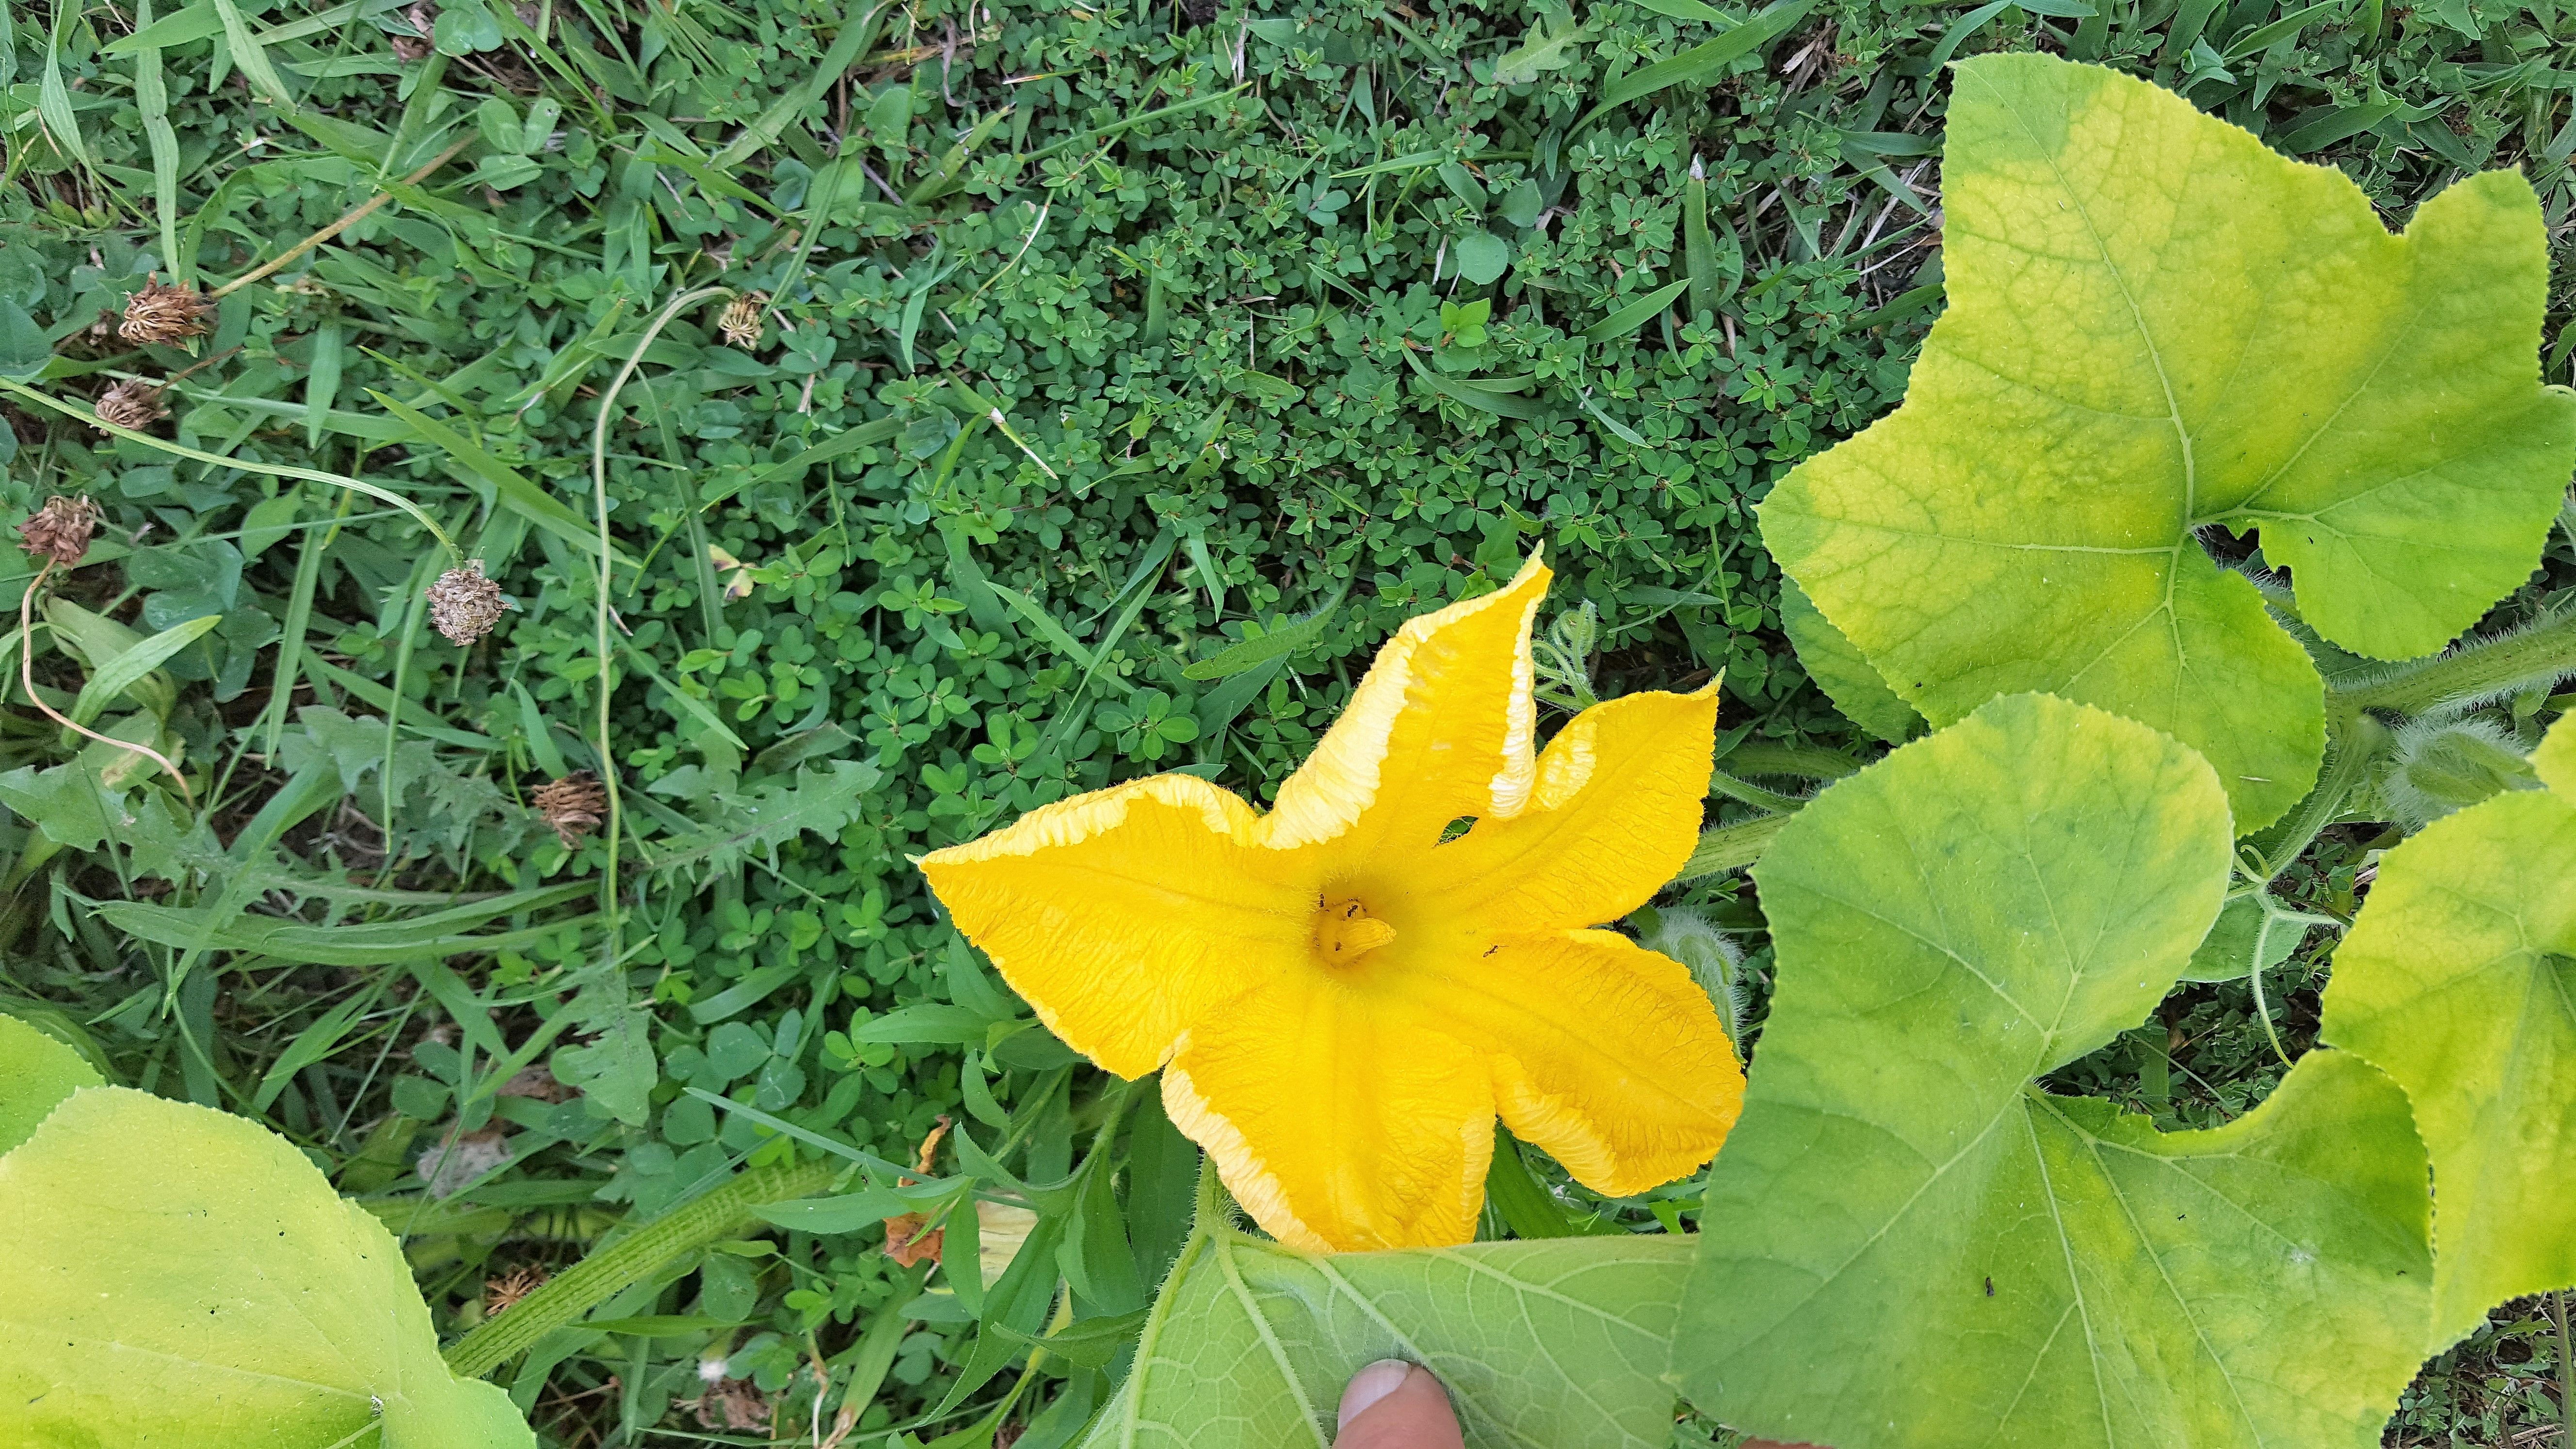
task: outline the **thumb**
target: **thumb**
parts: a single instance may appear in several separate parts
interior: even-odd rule
[[[1389,1358],[1367,1366],[1353,1377],[1341,1401],[1335,1449],[1462,1449],[1462,1434],[1446,1393],[1436,1377],[1425,1368]]]

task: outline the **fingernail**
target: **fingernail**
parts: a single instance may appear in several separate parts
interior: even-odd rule
[[[1354,1418],[1399,1389],[1414,1366],[1400,1359],[1386,1359],[1369,1364],[1352,1377],[1342,1397],[1338,1413],[1337,1430],[1347,1427]]]

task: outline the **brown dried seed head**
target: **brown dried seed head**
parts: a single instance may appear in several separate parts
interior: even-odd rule
[[[490,631],[507,609],[498,584],[485,577],[479,560],[469,560],[464,566],[446,571],[427,591],[435,626],[443,636],[461,647],[471,645]]]
[[[748,350],[758,347],[764,335],[764,310],[769,300],[766,293],[751,292],[737,298],[727,305],[719,317],[718,326],[724,341],[735,347]]]
[[[161,402],[164,389],[137,379],[128,379],[117,383],[100,396],[95,406],[96,415],[102,422],[131,430],[141,431],[168,414]]]
[[[544,1283],[550,1275],[542,1268],[534,1265],[521,1265],[498,1277],[487,1279],[485,1285],[485,1311],[487,1316],[496,1316],[514,1305]]]
[[[142,289],[130,295],[118,334],[127,341],[142,344],[167,344],[202,335],[209,330],[205,319],[213,309],[213,302],[194,289],[161,284],[155,276]]]
[[[773,1412],[773,1402],[750,1380],[719,1377],[700,1398],[675,1401],[675,1406],[690,1409],[703,1427],[740,1431],[769,1428]],[[721,1365],[722,1359],[709,1361]]]
[[[34,515],[19,526],[23,548],[32,556],[48,558],[65,567],[77,565],[86,551],[101,515],[96,505],[87,498],[53,497]]]
[[[607,797],[604,785],[593,772],[582,771],[551,781],[532,792],[531,801],[568,851],[601,824],[607,808]]]

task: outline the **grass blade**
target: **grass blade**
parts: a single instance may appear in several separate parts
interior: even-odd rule
[[[122,696],[171,657],[221,624],[223,615],[214,614],[187,621],[152,636],[99,665],[97,671],[84,683],[70,716],[79,724],[94,723],[110,702]]]
[[[296,109],[291,93],[270,65],[264,49],[251,32],[234,0],[212,0],[220,18],[227,48],[234,64],[255,89],[264,93],[259,98],[291,114]]]
[[[1569,130],[1578,133],[1608,111],[1677,85],[1714,82],[1732,62],[1769,44],[1806,15],[1814,0],[1779,0],[1724,35],[1624,75],[1606,87],[1601,101]]]
[[[1621,339],[1636,331],[1661,312],[1693,282],[1685,276],[1619,308],[1584,330],[1581,335],[1587,343],[1601,343]]]

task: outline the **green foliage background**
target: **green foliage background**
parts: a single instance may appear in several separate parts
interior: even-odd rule
[[[1398,620],[1500,577],[1542,541],[1559,572],[1565,696],[1726,677],[1726,721],[1752,743],[1861,748],[1789,654],[1750,510],[1780,473],[1890,407],[1939,298],[1937,150],[1950,56],[2032,46],[2127,67],[2362,183],[2391,220],[2469,169],[2522,166],[2561,236],[2573,202],[2566,18],[2547,2],[1813,4],[1762,11],[1763,45],[1642,90],[1745,17],[1680,0],[1542,8],[1340,0],[1263,9],[927,0],[881,14],[827,3],[201,4],[177,11],[11,3],[0,259],[0,348],[60,397],[178,373],[163,434],[224,457],[359,473],[440,516],[517,606],[488,641],[458,651],[429,630],[419,594],[446,561],[412,521],[363,497],[173,458],[13,404],[5,501],[19,517],[53,493],[97,498],[109,523],[60,596],[148,635],[198,617],[222,622],[167,662],[166,716],[204,809],[102,766],[23,707],[1,725],[7,1005],[89,1044],[113,1078],[262,1117],[399,1222],[444,1329],[476,1316],[486,1276],[551,1261],[778,1142],[690,1086],[901,1159],[941,1112],[1001,1119],[1024,1179],[1061,1178],[1100,1099],[1051,1089],[1052,1050],[866,1041],[858,1023],[915,1002],[981,1004],[907,858],[1069,793],[1176,766],[1265,794],[1296,764]],[[667,1336],[581,1341],[518,1374],[518,1395],[559,1442],[632,1441],[700,1390],[700,1353],[771,1393],[910,1286],[863,1235],[798,1233],[702,1264],[617,1310],[704,1320]],[[2279,1080],[2243,984],[2195,987],[2154,1031],[2066,1069],[2069,1081],[2198,1126],[2241,1112]],[[2417,1385],[2391,1441],[2485,1443],[2545,1416],[2550,1347],[2535,1318],[2506,1313]],[[151,271],[226,282],[388,190],[395,200],[221,305],[198,349],[128,348],[102,322]],[[524,804],[547,775],[606,765],[622,782],[631,919],[610,965],[580,884],[608,864],[601,836],[567,852]],[[600,396],[638,358],[605,433],[615,677],[602,762],[589,455]],[[940,1396],[972,1326],[928,1321],[902,1341],[867,1427],[906,1421]],[[212,932],[240,914],[386,926],[377,967]],[[708,284],[777,298],[758,346],[725,345],[713,296],[644,339],[667,299]],[[435,1204],[418,1187],[483,1149],[450,1128],[510,1131],[511,1165]],[[2306,889],[2348,910],[2368,833],[2330,837]],[[53,627],[35,631],[37,681],[65,707],[83,675]],[[1758,947],[1759,913],[1721,878],[1686,900]],[[2318,967],[2301,957],[2282,1029],[2311,1039]],[[436,935],[491,923],[502,948],[438,965]],[[453,895],[577,886],[414,925]],[[2503,620],[2576,581],[2567,540]],[[544,1065],[584,1096],[498,1090]],[[1688,1187],[1613,1212],[1679,1221]],[[400,179],[459,141],[466,150],[415,186]]]

